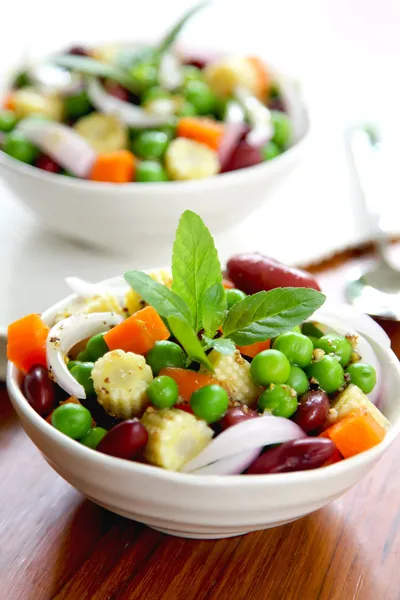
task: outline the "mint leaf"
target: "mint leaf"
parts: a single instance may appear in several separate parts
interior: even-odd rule
[[[197,333],[202,327],[203,320],[202,309],[202,297],[211,286],[222,282],[221,268],[213,239],[209,231],[199,216],[191,211],[187,210],[182,215],[177,230],[173,248],[172,267],[172,273],[173,279],[172,290],[185,301],[192,315],[192,325]]]
[[[138,293],[147,303],[154,307],[161,317],[168,318],[172,316],[176,317],[188,322],[191,322],[191,316],[188,308],[184,301],[176,294],[163,285],[154,280],[148,275],[140,271],[133,270],[125,273],[124,278],[134,291]]]
[[[227,306],[226,293],[222,283],[216,283],[205,291],[201,299],[201,309],[203,326],[206,336],[213,337],[218,329],[223,323],[227,310]]]
[[[83,56],[67,55],[61,55],[53,58],[52,62],[58,66],[68,68],[74,71],[81,73],[98,77],[111,78],[133,92],[137,91],[135,84],[126,72],[117,66],[103,63],[92,58]]]
[[[178,340],[186,352],[189,358],[199,363],[209,370],[213,372],[213,367],[206,355],[202,345],[196,334],[188,323],[175,316],[168,317],[168,325],[176,339]]]
[[[247,345],[274,337],[301,323],[313,314],[325,301],[325,296],[316,290],[305,288],[277,288],[267,292],[263,291],[247,297],[233,306],[228,313],[223,326],[224,337],[230,337],[238,346]]]
[[[222,337],[213,339],[203,335],[202,338],[206,345],[206,349],[213,348],[221,354],[230,355],[234,353],[236,349],[236,347],[233,341],[227,338]]]
[[[201,2],[189,9],[183,16],[172,28],[164,37],[159,44],[157,50],[161,55],[168,50],[174,42],[184,26],[193,15],[208,4],[208,2]]]

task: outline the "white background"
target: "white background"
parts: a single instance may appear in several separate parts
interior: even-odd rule
[[[400,224],[397,141],[400,127],[399,109],[400,105],[399,61],[400,57],[400,2],[396,0],[218,0],[197,16],[184,32],[181,40],[187,45],[259,53],[273,63],[299,78],[310,107],[313,126],[311,151],[309,157],[277,194],[274,200],[238,230],[217,240],[223,259],[236,251],[258,249],[290,263],[305,263],[368,237],[368,227],[352,182],[343,141],[343,129],[356,121],[373,120],[379,124],[385,137],[395,148],[380,185],[379,202],[391,231],[400,232]],[[24,0],[20,2],[7,2],[3,8],[0,41],[0,69],[4,72],[11,65],[26,56],[33,57],[75,41],[84,43],[154,37],[159,35],[193,2],[181,0],[144,0],[76,1]],[[168,254],[163,258],[143,247],[129,257],[113,257],[83,249],[43,233],[0,186],[0,255],[2,259],[2,290],[0,294],[0,327],[24,313],[42,309],[65,294],[63,279],[66,275],[75,274],[94,280],[119,273],[130,267],[148,267],[153,262],[168,262]]]

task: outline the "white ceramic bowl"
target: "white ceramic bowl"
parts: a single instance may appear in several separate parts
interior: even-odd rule
[[[283,154],[273,160],[251,167],[207,179],[184,182],[114,184],[85,181],[49,173],[15,160],[0,151],[0,169],[5,183],[20,201],[31,210],[45,228],[71,238],[126,254],[131,253],[151,237],[158,242],[162,240],[172,240],[180,216],[185,209],[191,209],[199,214],[215,234],[228,229],[242,221],[272,196],[276,190],[298,164],[304,153],[306,140],[309,130],[308,114],[296,84],[280,73],[271,68],[282,90],[294,128],[293,146]]]
[[[374,331],[373,338],[378,341],[369,340],[381,365],[381,379],[385,385],[380,407],[392,425],[383,442],[370,450],[354,457],[321,469],[293,473],[258,476],[199,476],[176,473],[146,465],[115,458],[99,453],[79,444],[56,430],[33,410],[21,393],[22,374],[9,362],[7,381],[9,394],[26,432],[55,471],[73,486],[96,503],[118,514],[144,523],[154,528],[174,535],[191,538],[222,538],[281,525],[297,519],[326,505],[344,493],[368,473],[391,444],[400,431],[400,368],[398,360],[390,348],[390,341],[377,324],[346,306],[344,313],[350,315],[341,321],[345,330],[353,331],[368,320]],[[72,296],[45,312],[43,318],[50,319],[61,306],[70,302]]]

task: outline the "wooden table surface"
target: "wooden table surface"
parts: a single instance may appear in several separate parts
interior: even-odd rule
[[[151,600],[221,600],[400,600],[400,439],[389,451],[370,475],[346,495],[329,506],[294,523],[241,537],[215,541],[196,541],[169,537],[108,512],[85,499],[52,471],[23,431],[9,401],[4,387],[0,387],[0,600],[44,600],[52,598],[74,600],[94,599]],[[344,274],[350,263],[369,260],[348,254],[324,266],[319,278],[330,296],[340,296]],[[400,324],[386,322],[385,327],[392,339],[394,350],[400,356]]]

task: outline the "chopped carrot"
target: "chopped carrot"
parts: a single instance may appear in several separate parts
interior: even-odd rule
[[[336,447],[331,457],[323,466],[327,466],[333,464],[334,464],[343,460],[343,457],[337,448]]]
[[[250,345],[242,346],[238,346],[237,348],[240,352],[242,354],[249,357],[253,358],[262,351],[270,348],[270,340],[267,340],[263,342],[257,342]]]
[[[258,80],[258,97],[264,101],[268,98],[270,90],[271,84],[271,80],[270,75],[265,64],[259,57],[254,56],[250,56],[246,58],[253,68],[256,73]]]
[[[10,91],[5,97],[3,101],[3,108],[7,110],[14,111],[15,109],[15,102],[14,95]]]
[[[93,181],[119,183],[124,183],[131,182],[134,178],[136,158],[129,150],[119,150],[116,151],[99,154],[93,166],[89,178]]]
[[[207,385],[216,384],[219,382],[205,374],[196,372],[191,370],[181,368],[169,367],[165,367],[159,373],[159,375],[165,375],[170,377],[175,380],[178,386],[180,399],[185,402],[189,402],[193,392]]]
[[[381,442],[385,436],[385,430],[367,411],[361,409],[352,413],[327,429],[323,433],[323,437],[327,437],[332,440],[343,457],[346,458],[353,456],[371,448]]]
[[[39,314],[30,314],[9,325],[7,339],[7,358],[20,369],[26,372],[36,363],[47,367],[45,344],[49,329],[42,320]]]
[[[191,139],[208,146],[209,147],[214,150],[218,150],[222,141],[224,133],[224,126],[210,118],[202,117],[183,117],[178,121],[177,132],[177,136]]]
[[[140,310],[105,334],[104,339],[107,345],[110,350],[120,349],[138,354],[146,354],[154,345],[156,341],[165,340],[170,337],[170,333],[161,318],[153,307],[148,306]]]
[[[224,288],[227,289],[233,289],[235,286],[232,281],[228,280],[230,279],[223,278],[222,283]]]

